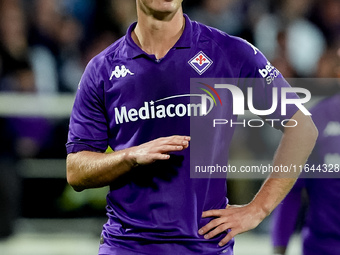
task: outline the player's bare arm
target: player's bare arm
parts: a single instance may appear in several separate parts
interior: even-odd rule
[[[225,209],[219,210],[204,211],[202,217],[211,217],[215,218],[199,230],[199,234],[203,235],[207,240],[229,229],[231,230],[219,244],[222,247],[236,235],[252,229],[259,225],[262,220],[269,215],[272,211],[282,200],[293,186],[298,176],[298,173],[288,173],[288,177],[285,173],[278,173],[270,176],[264,183],[259,191],[252,201],[248,205],[234,206],[229,206]],[[318,133],[311,118],[306,116],[299,110],[293,117],[300,124],[293,128],[285,128],[283,136],[273,160],[273,165],[304,165],[314,146]]]
[[[166,160],[170,158],[169,153],[186,149],[189,145],[190,137],[186,136],[171,136],[156,139],[146,143],[119,151],[107,154],[103,153],[87,151],[83,151],[76,153],[72,153],[67,156],[67,179],[69,184],[77,191],[81,191],[85,189],[102,187],[108,185],[117,178],[126,173],[136,166],[150,164],[158,160]]]

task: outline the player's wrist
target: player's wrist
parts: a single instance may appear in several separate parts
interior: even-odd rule
[[[123,155],[123,162],[130,168],[134,168],[138,166],[139,165],[137,161],[137,157],[135,155],[134,151],[134,147],[132,147],[124,150]]]
[[[270,210],[267,206],[262,203],[258,203],[260,202],[258,201],[253,200],[252,202],[248,204],[249,206],[253,208],[254,212],[254,216],[255,214],[261,221],[269,215],[271,211]]]

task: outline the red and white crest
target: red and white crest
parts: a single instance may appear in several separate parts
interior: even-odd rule
[[[202,74],[211,66],[213,62],[206,54],[201,51],[193,57],[188,63],[195,69],[195,71],[201,75]]]

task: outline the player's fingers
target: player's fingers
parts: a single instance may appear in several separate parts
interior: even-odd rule
[[[170,157],[171,156],[167,154],[157,153],[153,153],[155,154],[150,154],[150,158],[153,159],[150,161],[163,160],[168,160]]]
[[[165,140],[160,143],[161,144],[156,144],[159,146],[166,146],[170,145],[175,146],[181,146],[181,148],[177,147],[180,149],[178,150],[180,150],[188,148],[189,145],[189,141],[185,139],[181,138],[179,139],[169,140]],[[174,151],[171,149],[167,150],[170,151]],[[178,149],[175,149],[176,152]]]
[[[183,141],[182,144],[183,148],[185,149],[189,147],[189,141]]]
[[[147,155],[143,155],[139,157],[136,158],[136,164],[139,165],[145,165],[150,164],[158,160],[168,160],[170,157],[170,155],[159,153],[150,153]]]
[[[184,146],[180,145],[179,146],[177,145],[164,145],[162,146],[161,146],[157,148],[157,152],[162,153],[167,153],[176,151],[180,151],[184,149]]]
[[[223,215],[223,210],[219,209],[215,209],[215,210],[204,211],[202,214],[203,219],[204,218],[209,217],[219,217]]]
[[[175,135],[173,136],[167,137],[163,137],[156,140],[161,144],[178,145],[187,145],[191,138],[188,136],[181,136]]]
[[[219,234],[225,231],[231,227],[232,226],[228,223],[224,223],[222,224],[221,224],[211,231],[205,235],[204,236],[205,239],[209,239],[214,237]]]
[[[169,137],[168,144],[173,145],[179,145],[183,146],[188,147],[190,139],[190,137],[184,136],[174,136],[170,138]]]
[[[169,139],[176,141],[184,140],[186,141],[190,141],[191,139],[191,137],[189,136],[175,135],[174,136],[170,136]]]
[[[203,235],[210,231],[210,230],[223,223],[224,219],[220,218],[218,218],[213,220],[212,220],[207,224],[201,228],[199,229],[198,233],[201,235]]]
[[[219,242],[218,246],[219,245],[221,247],[227,244],[236,234],[235,232],[231,231]]]

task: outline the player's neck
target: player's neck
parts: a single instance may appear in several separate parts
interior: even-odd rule
[[[161,20],[149,15],[143,13],[139,13],[138,17],[138,21],[137,25],[135,29],[132,33],[132,37],[136,44],[144,51],[149,54],[155,55],[157,59],[163,58],[167,53],[175,44],[181,36],[183,32],[185,23],[185,18],[184,20],[182,9],[179,9],[178,11],[165,19]]]

